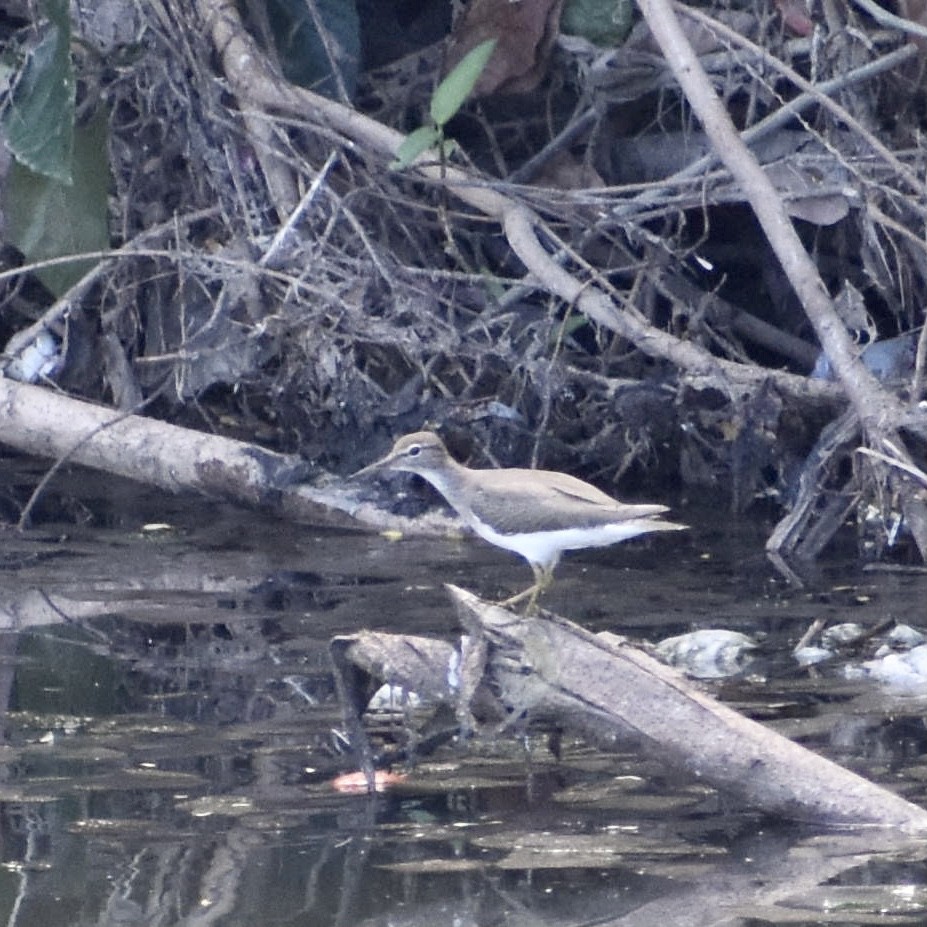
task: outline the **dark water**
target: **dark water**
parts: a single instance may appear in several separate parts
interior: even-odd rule
[[[531,573],[517,558],[470,541],[403,540],[276,523],[247,511],[144,492],[129,484],[72,473],[31,532],[0,531],[0,619],[19,629],[0,635],[0,694],[6,707],[0,754],[0,908],[5,923],[20,925],[458,925],[927,923],[927,846],[884,835],[830,831],[760,816],[630,753],[609,756],[569,740],[556,756],[543,733],[490,736],[416,755],[401,786],[375,797],[340,794],[331,780],[355,767],[338,734],[343,727],[328,656],[332,636],[370,629],[453,638],[457,624],[441,584],[449,581],[491,597],[526,586]],[[848,682],[836,668],[800,669],[788,653],[813,620],[926,624],[927,580],[923,574],[864,572],[853,559],[823,564],[802,590],[788,587],[762,555],[766,526],[734,523],[723,513],[685,512],[695,527],[689,534],[565,558],[546,604],[594,630],[615,630],[646,642],[709,626],[763,634],[761,656],[744,677],[709,689],[785,733],[927,805],[927,745],[922,698],[893,696],[867,681]],[[11,492],[40,473],[21,469],[5,475]]]

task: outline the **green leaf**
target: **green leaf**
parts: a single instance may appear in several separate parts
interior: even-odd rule
[[[35,172],[15,161],[5,183],[3,209],[8,221],[8,239],[30,261],[105,249],[109,243],[107,204],[109,181],[107,150],[108,113],[101,111],[88,124],[75,129],[73,153],[73,183],[68,184]],[[52,293],[59,296],[84,275],[96,261],[80,260],[38,271],[37,276]]]
[[[441,131],[435,125],[427,125],[418,128],[409,134],[400,145],[396,153],[396,157],[389,167],[395,170],[406,168],[421,154],[438,143],[442,137]]]
[[[622,43],[627,36],[633,24],[635,5],[634,0],[567,0],[564,6],[560,22],[561,32],[570,35],[579,35],[598,45],[605,46],[613,46]]]
[[[436,125],[441,128],[457,113],[471,92],[487,64],[497,43],[497,39],[490,39],[481,43],[467,53],[437,87],[432,97],[430,107],[430,115]]]
[[[580,312],[573,313],[564,320],[561,330],[563,336],[568,337],[589,324],[588,318]]]
[[[50,21],[44,31],[44,36],[32,50],[23,67],[0,120],[10,150],[18,162],[38,173],[65,183],[71,182],[75,95],[75,81],[70,58],[71,29],[66,0],[46,0],[43,6]]]
[[[330,98],[340,99],[329,52],[333,52],[334,62],[348,96],[353,97],[356,89],[361,57],[359,16],[354,0],[312,0],[329,42],[327,50],[306,0],[266,0],[266,13],[284,75],[292,82],[311,89]]]

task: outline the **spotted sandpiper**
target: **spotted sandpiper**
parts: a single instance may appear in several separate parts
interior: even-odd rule
[[[438,436],[430,432],[419,432],[400,437],[386,456],[355,474],[355,478],[387,470],[412,472],[424,478],[438,490],[466,524],[489,543],[519,553],[530,564],[536,581],[527,589],[499,604],[510,606],[527,599],[526,614],[534,612],[539,595],[551,584],[553,571],[563,551],[608,546],[649,532],[682,530],[687,526],[658,519],[669,508],[659,504],[627,504],[617,501],[590,484],[566,473],[516,468],[477,470],[468,468],[453,459]]]

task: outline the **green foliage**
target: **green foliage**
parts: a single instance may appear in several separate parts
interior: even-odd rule
[[[481,43],[468,52],[441,82],[435,90],[431,100],[430,109],[431,118],[437,127],[443,128],[458,111],[472,91],[489,60],[497,43],[497,39],[490,39]]]
[[[106,111],[101,111],[88,123],[74,130],[69,172],[72,179],[71,184],[36,172],[15,161],[7,178],[4,194],[4,211],[7,217],[7,238],[30,261],[105,249],[109,243],[107,204],[109,181],[107,150],[108,121]],[[38,271],[37,276],[53,294],[60,295],[81,278],[95,262],[91,260],[70,263]]]
[[[408,166],[420,155],[437,144],[443,137],[437,126],[429,124],[418,128],[409,134],[399,146],[393,166],[399,168]]]
[[[107,248],[109,241],[107,201],[109,183],[107,142],[108,122],[106,111],[99,112],[84,126],[75,126],[75,81],[70,54],[71,32],[67,0],[43,0],[41,7],[48,19],[40,28],[41,38],[25,58],[0,119],[14,161],[3,187],[3,210],[7,220],[6,237],[30,262]],[[61,295],[93,265],[94,261],[79,261],[39,271],[38,277],[54,295]]]
[[[447,154],[444,132],[444,127],[457,113],[473,89],[484,70],[497,43],[497,39],[489,39],[478,45],[465,55],[461,60],[439,84],[433,93],[430,104],[431,123],[420,127],[408,135],[397,151],[397,156],[390,166],[394,169],[406,168],[420,155],[430,148],[437,146],[443,155]]]
[[[634,0],[567,0],[561,16],[561,30],[567,34],[581,36],[598,45],[609,46],[621,44],[627,36],[632,26],[635,7]]]
[[[292,82],[332,98],[340,98],[328,52],[305,0],[267,0],[267,14],[284,75]],[[360,58],[360,23],[354,0],[315,0],[316,9],[328,35],[338,71],[348,96],[353,97],[356,89]]]
[[[42,6],[49,20],[41,39],[28,56],[0,118],[8,148],[18,162],[35,172],[65,184],[72,183],[71,167],[75,103],[75,81],[70,58],[71,33],[67,0],[44,0]]]

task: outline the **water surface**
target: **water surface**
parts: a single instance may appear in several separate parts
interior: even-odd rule
[[[0,687],[5,707],[0,754],[0,902],[8,924],[426,925],[923,923],[927,892],[927,846],[868,833],[839,832],[763,817],[629,752],[606,755],[570,739],[555,750],[546,732],[493,735],[422,751],[400,767],[405,782],[377,797],[338,793],[331,781],[355,765],[347,750],[328,652],[330,638],[367,628],[453,639],[459,631],[442,583],[451,582],[492,598],[527,585],[531,573],[518,558],[470,540],[387,540],[374,534],[284,524],[241,509],[144,491],[130,484],[77,471],[64,478],[31,531],[0,530],[0,612],[17,630],[0,635]],[[705,685],[752,716],[925,804],[923,698],[895,696],[864,680],[848,682],[839,667],[799,668],[788,652],[815,619],[874,626],[888,619],[924,626],[927,579],[922,573],[864,572],[853,558],[822,563],[803,589],[790,588],[762,556],[767,525],[734,522],[722,512],[685,512],[693,531],[565,558],[545,604],[593,630],[614,630],[646,643],[699,628],[718,627],[762,635],[760,659],[739,679]],[[42,471],[27,465],[6,473],[8,487],[25,486]]]

